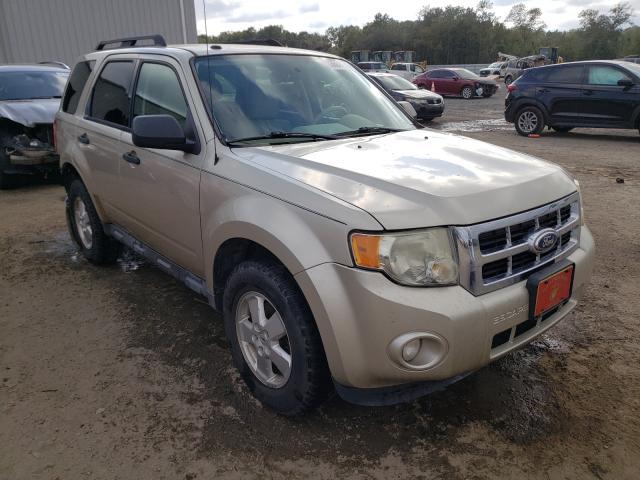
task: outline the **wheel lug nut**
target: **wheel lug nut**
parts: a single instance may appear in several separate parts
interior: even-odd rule
[[[257,337],[256,335],[252,335],[252,338],[251,339],[253,343],[256,343],[257,341]]]
[[[265,352],[263,347],[258,347],[258,354],[261,356],[263,356]]]

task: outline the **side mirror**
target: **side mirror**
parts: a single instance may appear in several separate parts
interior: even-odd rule
[[[145,115],[134,117],[132,124],[132,140],[134,145],[142,148],[146,148],[176,150],[193,153],[196,143],[187,139],[184,130],[178,122],[172,115]]]
[[[398,103],[405,111],[408,114],[413,118],[417,118],[417,113],[414,108],[409,102],[405,101],[398,101]]]
[[[620,79],[619,81],[618,79],[617,85],[620,86],[627,88],[633,87],[634,86],[634,82],[630,79]]]
[[[459,79],[459,77],[455,76],[451,78],[455,81],[458,81]]]

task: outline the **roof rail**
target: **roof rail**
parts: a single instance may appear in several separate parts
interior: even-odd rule
[[[285,46],[279,41],[274,39],[249,39],[247,40],[233,41],[229,43],[255,45],[270,46],[281,47]]]
[[[134,47],[136,46],[138,41],[143,40],[153,40],[153,46],[167,47],[167,45],[165,40],[163,36],[159,34],[153,34],[155,35],[139,36],[135,36],[122,38],[103,41],[100,41],[96,47],[95,51],[100,51],[105,49],[105,46],[113,44],[119,44],[121,45],[109,48],[112,49]]]
[[[38,62],[38,64],[43,65],[48,65],[57,66],[65,69],[70,70],[70,67],[64,63],[59,61],[40,61],[42,62]]]

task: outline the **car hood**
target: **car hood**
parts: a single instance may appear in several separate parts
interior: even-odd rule
[[[425,89],[418,89],[414,90],[394,90],[394,92],[403,96],[406,98],[419,99],[427,99],[442,98],[440,95]]]
[[[53,123],[60,104],[60,99],[56,98],[50,99],[19,100],[5,101],[0,101],[0,118],[6,118],[28,127],[32,127],[36,124],[49,124]]]
[[[371,214],[385,229],[404,229],[443,225],[465,225],[481,222],[524,211],[561,198],[576,190],[575,185],[561,167],[535,158],[472,139],[424,129],[377,136],[308,143],[233,149],[238,156],[263,168],[311,186],[356,206]]]

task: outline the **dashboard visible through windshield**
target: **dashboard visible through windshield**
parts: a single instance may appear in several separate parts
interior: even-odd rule
[[[280,54],[240,55],[216,55],[195,59],[195,69],[203,95],[226,142],[235,146],[252,146],[258,144],[272,144],[338,138],[351,135],[364,135],[414,129],[416,128],[408,116],[378,88],[348,62],[338,59],[320,56]]]

